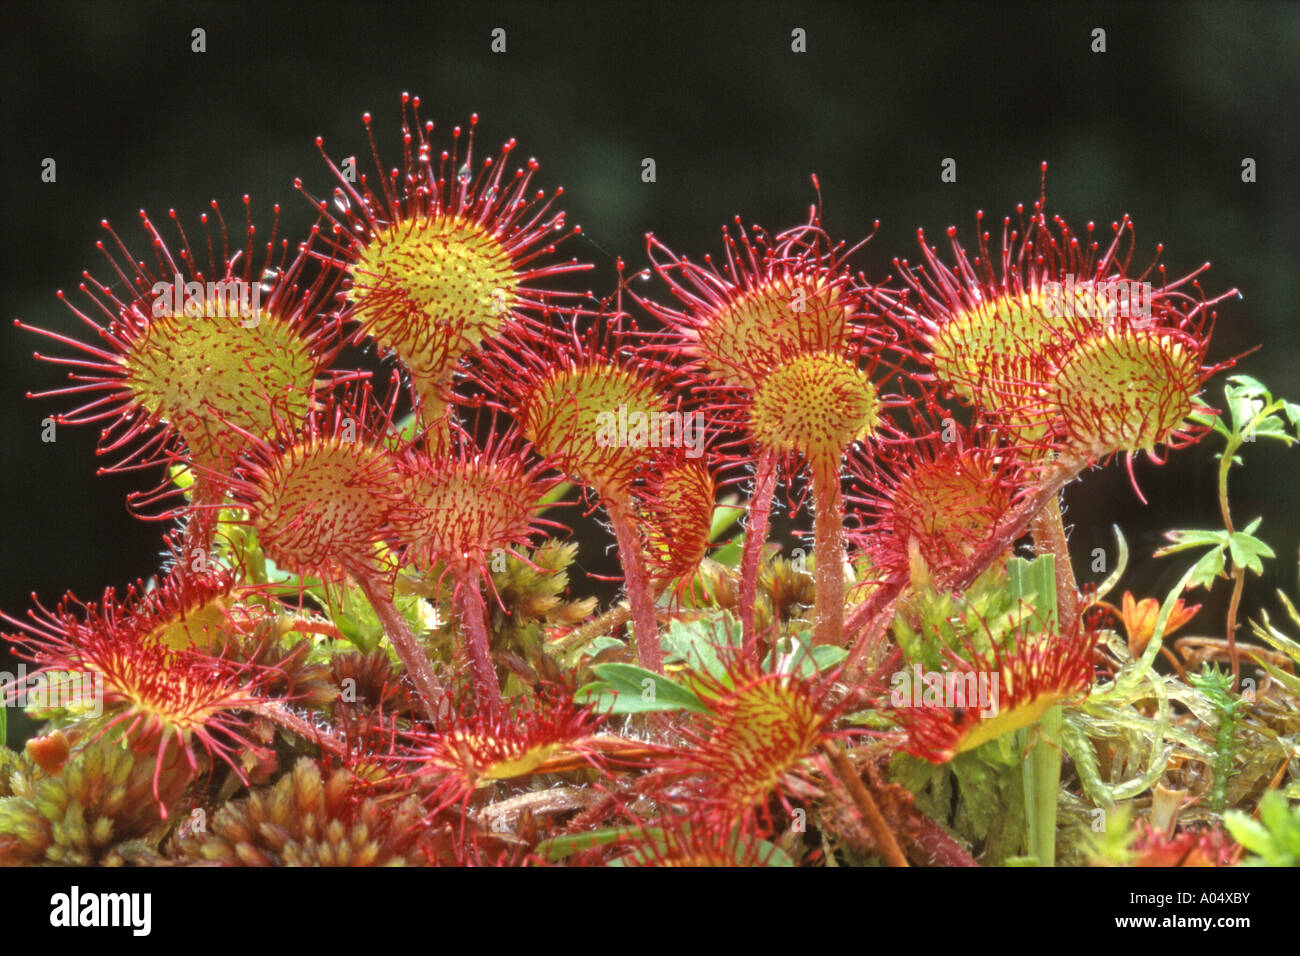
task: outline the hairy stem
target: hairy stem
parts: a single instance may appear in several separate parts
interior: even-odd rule
[[[318,727],[306,719],[288,711],[280,701],[259,701],[249,709],[255,713],[273,722],[306,740],[314,743],[322,749],[339,756],[346,756],[347,750],[345,743],[324,729]]]
[[[498,677],[490,656],[490,640],[487,625],[487,609],[480,589],[478,569],[463,566],[459,571],[457,602],[461,613],[461,623],[478,692],[493,713],[499,712],[503,702]]]
[[[1232,687],[1234,691],[1238,687],[1240,666],[1239,654],[1235,639],[1235,633],[1237,629],[1237,619],[1245,583],[1246,571],[1245,567],[1234,567],[1232,574],[1233,578],[1233,589],[1228,607],[1226,629],[1232,676]]]
[[[1043,480],[1037,490],[1009,512],[1000,521],[994,534],[983,548],[971,559],[966,568],[950,585],[955,590],[962,590],[968,587],[1004,552],[1015,543],[1031,522],[1057,495],[1063,487],[1075,478],[1085,465],[1086,461],[1061,459],[1056,462],[1052,470]]]
[[[759,659],[758,638],[755,622],[758,577],[762,554],[767,538],[772,501],[776,483],[777,457],[772,451],[764,450],[759,454],[753,492],[750,500],[740,567],[740,579],[738,603],[742,629],[744,654],[752,662],[757,663]]]
[[[358,582],[377,615],[385,631],[412,680],[428,716],[435,725],[439,723],[444,707],[446,692],[434,674],[428,656],[396,607],[390,586],[377,575],[367,572],[358,576]]]
[[[958,867],[979,867],[978,863],[963,846],[937,823],[922,813],[917,813],[914,818],[919,832],[908,843],[913,850],[925,854],[931,864],[935,866]]]
[[[843,643],[844,579],[843,499],[838,458],[812,463],[812,483],[814,510],[814,548],[816,596],[813,645],[839,645]]]
[[[663,673],[663,655],[659,638],[652,591],[643,560],[637,528],[625,502],[615,501],[606,507],[615,531],[630,609],[639,665],[656,673]]]
[[[211,552],[215,531],[220,512],[216,505],[220,504],[222,496],[221,488],[204,471],[192,470],[194,482],[191,489],[189,518],[185,526],[183,541],[182,562],[186,570],[195,568],[195,559],[199,558],[204,568]]]
[[[901,588],[893,589],[890,598],[878,604],[879,609],[870,620],[865,629],[854,643],[842,667],[843,678],[853,684],[859,684],[864,677],[863,668],[875,665],[868,657],[869,653],[882,643],[895,617],[895,603],[893,599],[901,592]]]
[[[1069,552],[1058,495],[1052,495],[1034,520],[1031,528],[1038,552],[1052,554],[1054,559],[1058,621],[1058,627],[1065,628],[1072,627],[1077,615],[1078,588]]]
[[[906,582],[901,581],[884,581],[874,587],[869,597],[861,603],[855,606],[845,622],[844,631],[849,638],[857,636],[877,615],[887,608],[891,608],[896,599],[906,589]],[[860,652],[855,644],[852,654],[855,658]]]

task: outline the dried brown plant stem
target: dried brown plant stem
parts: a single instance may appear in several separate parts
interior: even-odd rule
[[[626,623],[632,615],[628,605],[621,603],[608,609],[590,621],[554,642],[554,646],[567,650],[571,648],[583,646],[595,638],[609,633]]]
[[[866,786],[849,759],[833,742],[824,741],[822,747],[837,778],[848,792],[873,838],[877,849],[890,867],[909,867],[907,859]]]

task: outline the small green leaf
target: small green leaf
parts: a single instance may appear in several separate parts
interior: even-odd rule
[[[736,523],[745,513],[745,508],[734,504],[724,503],[716,506],[713,513],[711,526],[708,540],[713,543],[728,529]]]
[[[575,691],[574,700],[579,705],[590,705],[599,713],[609,715],[626,715],[639,713],[662,712],[677,709],[656,700],[643,700],[639,694],[615,693],[607,682],[597,681],[586,685]]]
[[[1161,557],[1191,548],[1208,546],[1221,547],[1227,543],[1227,532],[1223,530],[1188,530],[1180,529],[1166,532],[1166,538],[1173,543],[1154,551],[1154,557]]]
[[[594,656],[598,654],[602,651],[612,647],[619,647],[624,646],[624,643],[618,639],[608,635],[603,635],[597,637],[582,649],[582,656]]]
[[[1246,532],[1235,532],[1229,538],[1229,549],[1235,566],[1248,568],[1258,574],[1263,574],[1262,558],[1276,558],[1275,554],[1266,543]]]
[[[1256,635],[1300,665],[1300,644],[1295,641],[1273,627],[1266,610],[1262,614],[1265,627],[1252,622],[1252,629]],[[1278,594],[1294,618],[1294,606],[1286,596],[1280,590]]]
[[[1268,790],[1261,798],[1258,806],[1259,821],[1252,820],[1245,812],[1231,810],[1224,814],[1224,822],[1232,836],[1243,846],[1257,855],[1247,861],[1247,865],[1290,866],[1300,865],[1300,807],[1291,808],[1285,796],[1276,790]]]
[[[1233,432],[1240,434],[1263,407],[1263,403],[1244,394],[1230,392],[1228,399],[1233,421]]]
[[[729,568],[737,567],[741,559],[744,543],[744,534],[739,534],[713,553],[713,560],[722,565]]]
[[[1211,588],[1215,578],[1223,575],[1225,564],[1223,547],[1219,547],[1206,553],[1195,565],[1187,585],[1188,588],[1200,587]]]
[[[1247,432],[1266,437],[1275,437],[1285,441],[1295,441],[1287,431],[1285,423],[1277,417],[1271,415],[1258,420]]]
[[[1235,393],[1251,397],[1271,397],[1266,387],[1258,380],[1250,376],[1242,374],[1235,374],[1227,377],[1227,381],[1233,383],[1236,387],[1227,390],[1231,393]]]
[[[662,638],[665,650],[670,657],[681,661],[696,672],[701,671],[719,679],[725,679],[726,668],[718,654],[718,647],[739,646],[740,639],[738,626],[733,632],[729,616],[711,622],[706,620],[691,622],[673,620]]]
[[[1252,852],[1261,856],[1270,852],[1272,843],[1268,830],[1260,823],[1242,811],[1230,810],[1224,814],[1224,823],[1235,841]]]
[[[1222,417],[1217,410],[1212,409],[1208,411],[1199,409],[1188,415],[1188,419],[1193,423],[1205,426],[1210,426],[1226,435],[1228,430],[1222,426]]]
[[[637,833],[635,829],[627,827],[611,827],[570,835],[557,836],[540,842],[535,849],[539,856],[551,862],[559,861],[575,853],[600,845],[611,843],[627,835]]]
[[[575,698],[580,704],[595,703],[600,711],[608,707],[611,714],[623,714],[668,711],[684,709],[706,714],[709,710],[696,694],[670,679],[634,665],[615,662],[594,665],[592,669],[604,682],[590,684],[578,690]]]
[[[831,645],[820,645],[814,647],[810,653],[818,671],[824,672],[836,666],[848,656],[848,649]]]

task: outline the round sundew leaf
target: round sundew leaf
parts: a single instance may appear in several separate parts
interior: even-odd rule
[[[630,370],[607,366],[587,366],[554,371],[539,381],[520,404],[520,420],[524,434],[540,454],[553,459],[605,495],[625,495],[650,448],[660,447],[667,404],[652,384]]]
[[[721,381],[752,388],[763,371],[777,363],[780,356],[803,350],[829,350],[847,336],[850,309],[842,303],[841,288],[818,276],[780,276],[742,294],[702,322],[694,336],[699,344],[692,348],[700,357],[710,373]]]
[[[150,417],[168,423],[182,435],[195,459],[207,462],[223,459],[244,442],[232,425],[259,437],[269,437],[281,427],[299,425],[309,412],[317,365],[308,343],[286,322],[264,311],[246,318],[216,314],[211,305],[205,314],[172,314],[154,318],[123,360],[127,386]]]
[[[1042,351],[1060,337],[1078,329],[1080,320],[1059,314],[1062,310],[1047,308],[1043,295],[1036,292],[1013,296],[1003,296],[950,319],[931,337],[932,362],[936,375],[963,399],[988,411],[995,411],[1016,403],[1020,390],[1031,394],[1047,382],[1037,382],[1031,370]],[[1012,382],[1024,382],[1025,389],[1014,388]]]
[[[426,562],[447,561],[509,549],[528,540],[533,531],[543,489],[511,464],[434,458],[407,479],[406,504],[394,516],[400,538]]]
[[[904,548],[915,538],[929,567],[945,569],[959,565],[982,545],[989,532],[1011,505],[1011,492],[998,483],[990,465],[974,455],[960,455],[925,462],[900,479],[892,495],[892,523],[895,536]]]
[[[512,746],[514,742],[501,742],[483,735],[472,735],[464,731],[453,731],[449,736],[450,748],[455,749],[462,745],[474,753],[491,754],[495,756],[472,768],[477,787],[483,787],[500,780],[507,780],[533,773],[553,757],[566,750],[566,741],[541,741],[521,746]]]
[[[1062,702],[1066,696],[1053,693],[1043,693],[1014,708],[998,710],[992,717],[972,722],[971,727],[961,738],[954,749],[956,754],[972,750],[1015,730],[1033,725],[1054,706]]]
[[[713,478],[706,466],[695,460],[681,459],[659,463],[649,477],[641,514],[645,542],[655,578],[662,583],[681,576],[693,574],[708,552],[713,517],[715,492]]]
[[[188,610],[182,615],[160,627],[153,636],[164,646],[173,650],[182,650],[189,647],[206,649],[219,642],[220,637],[231,630],[229,614],[222,599],[217,598],[198,607]]]
[[[392,349],[407,367],[421,393],[428,398],[449,379],[458,360],[502,326],[518,303],[517,279],[512,260],[503,243],[480,226],[454,216],[436,216],[405,221],[376,232],[350,268],[353,284],[349,297],[355,307],[353,315],[365,333],[383,347]]]
[[[779,453],[796,452],[811,460],[838,459],[852,442],[869,437],[878,422],[880,403],[877,392],[867,374],[845,359],[822,353],[798,356],[779,367],[757,385],[750,411],[750,430],[759,445]]]
[[[371,552],[374,542],[378,541],[392,505],[388,499],[390,466],[382,451],[356,442],[343,442],[333,438],[311,440],[296,445],[275,459],[258,477],[256,499],[250,506],[253,523],[265,552],[281,567],[301,575],[318,575],[323,571],[345,565]]]
[[[240,773],[236,750],[257,748],[245,737],[246,723],[238,714],[252,702],[274,673],[268,669],[243,665],[189,648],[175,650],[161,640],[149,640],[159,622],[161,600],[170,614],[179,613],[185,599],[175,591],[175,580],[162,584],[163,597],[118,603],[110,590],[102,606],[88,605],[84,616],[72,612],[66,602],[56,613],[47,615],[48,624],[31,641],[32,659],[48,672],[73,672],[94,677],[94,698],[104,714],[104,729],[119,727],[136,752],[158,752],[158,770],[163,770],[162,741],[173,740],[188,749],[196,739],[210,755],[223,759]]]
[[[711,732],[700,748],[698,759],[714,773],[729,802],[738,810],[749,808],[764,799],[821,741],[827,718],[801,685],[782,676],[766,675],[741,686],[724,698],[705,700],[713,714]]]
[[[1094,455],[1101,456],[1116,452],[1153,451],[1155,445],[1166,441],[1192,412],[1201,384],[1200,358],[1173,336],[1146,330],[1128,330],[1091,338],[1072,348],[1062,359],[1052,392],[1053,407],[1071,440]]]

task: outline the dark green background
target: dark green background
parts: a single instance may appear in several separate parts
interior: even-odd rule
[[[1213,260],[1207,290],[1241,289],[1245,298],[1222,306],[1214,358],[1262,345],[1240,368],[1300,400],[1296,228],[1300,213],[1296,110],[1300,100],[1300,6],[1287,3],[1141,4],[734,4],[692,3],[378,4],[100,3],[6,4],[0,31],[3,77],[3,312],[49,328],[73,328],[53,291],[74,288],[83,269],[104,273],[94,246],[105,216],[138,246],[137,209],[161,219],[171,206],[191,222],[214,196],[238,219],[239,196],[251,192],[261,222],[277,200],[292,237],[308,229],[312,210],[290,185],[298,175],[319,193],[330,183],[312,141],[320,133],[335,156],[366,152],[359,114],[370,110],[387,163],[396,155],[398,94],[418,92],[441,131],[479,112],[482,151],[517,136],[520,156],[540,159],[542,187],[565,186],[564,206],[586,234],[570,251],[598,264],[591,286],[608,290],[615,255],[641,266],[646,230],[695,257],[716,247],[719,227],[737,213],[776,230],[803,220],[813,196],[808,176],[820,175],[828,230],[852,240],[883,224],[859,262],[873,280],[884,279],[893,255],[915,257],[915,230],[958,224],[968,239],[977,208],[998,219],[1038,196],[1039,162],[1049,161],[1048,204],[1078,228],[1091,219],[1104,227],[1126,211],[1136,220],[1140,262],[1162,241],[1171,276]],[[24,391],[57,384],[58,371],[30,361],[33,336],[0,328],[3,474],[0,478],[0,609],[21,614],[33,589],[50,602],[68,588],[87,598],[156,569],[160,528],[130,519],[122,500],[141,478],[96,479],[93,430],[62,428],[55,445],[40,442],[40,420],[59,406],[23,400]],[[1138,466],[1151,507],[1140,507],[1116,465],[1071,488],[1067,496],[1078,558],[1109,542],[1108,523],[1121,521],[1139,559],[1169,526],[1211,525],[1215,520],[1211,450],[1202,446],[1161,467]],[[1299,460],[1283,448],[1257,444],[1235,482],[1237,515],[1259,516],[1280,557],[1253,595],[1272,607],[1275,586],[1295,590]],[[1132,573],[1127,584],[1142,593],[1163,594],[1182,566],[1160,560]],[[583,551],[586,565],[610,570],[594,538]],[[1258,183],[1242,184],[1239,164],[1248,155],[1258,162]],[[943,157],[958,160],[957,184],[939,182]],[[39,181],[41,159],[58,160],[57,184]],[[1108,52],[1090,53],[1091,29],[1106,28]],[[207,53],[189,52],[193,27],[207,29]],[[658,182],[639,181],[643,157],[656,158]],[[789,50],[793,27],[807,30],[808,53]],[[507,53],[489,51],[494,27],[507,29]]]

